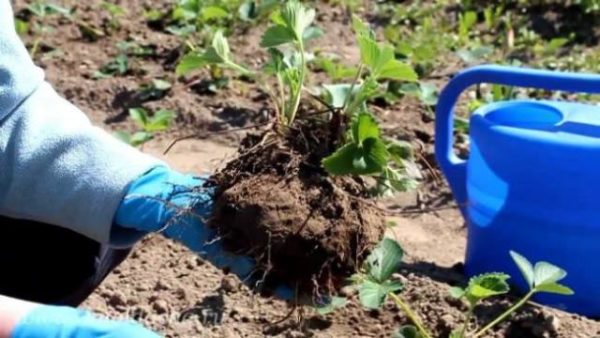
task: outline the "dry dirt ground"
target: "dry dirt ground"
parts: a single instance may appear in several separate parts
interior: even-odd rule
[[[36,59],[46,70],[49,80],[59,92],[81,108],[93,122],[111,132],[120,129],[132,130],[133,124],[127,118],[126,109],[137,104],[132,98],[141,85],[156,77],[170,79],[174,85],[170,92],[160,100],[142,103],[148,109],[167,108],[178,112],[175,130],[146,144],[142,150],[163,158],[176,169],[196,173],[211,172],[234,154],[240,133],[210,134],[215,131],[246,126],[263,120],[269,105],[261,92],[251,85],[238,86],[213,94],[200,93],[188,82],[174,80],[172,67],[178,55],[179,38],[151,29],[141,20],[142,7],[158,7],[154,1],[124,1],[120,4],[128,9],[119,32],[94,42],[86,41],[75,24],[66,20],[53,20],[54,30],[43,39],[45,53]],[[85,302],[84,307],[114,318],[133,318],[169,337],[390,337],[396,328],[407,322],[407,318],[390,304],[380,311],[367,311],[361,308],[354,294],[348,306],[332,314],[320,316],[307,309],[293,311],[283,301],[255,297],[233,277],[225,275],[178,244],[154,235],[140,242],[127,260],[107,278],[100,288]],[[392,210],[398,211],[388,235],[397,239],[406,251],[406,262],[399,274],[408,286],[403,295],[423,318],[441,337],[460,320],[461,305],[449,298],[448,289],[452,285],[464,282],[461,274],[466,234],[462,219],[450,197],[444,180],[430,178],[427,185],[417,192],[402,194],[384,203]],[[600,337],[600,322],[533,305],[500,327],[489,337]],[[408,99],[392,107],[380,108],[378,112],[387,132],[423,146],[423,163],[431,164],[432,122],[421,107]],[[90,75],[117,54],[116,43],[126,39],[155,47],[155,56],[133,60],[133,67],[143,72],[97,80]],[[323,44],[351,60],[357,54],[341,11],[323,6],[318,22],[326,24],[330,42]],[[96,9],[101,1],[64,1],[60,3],[76,7],[78,17],[99,27],[108,18]],[[251,62],[261,62],[256,56],[257,31],[251,30],[234,44],[237,53]],[[180,142],[166,155],[161,154],[171,139],[191,132],[204,134],[205,138]],[[478,312],[478,319],[486,320],[506,307],[505,302],[493,307],[487,307]],[[17,1],[16,8],[22,8],[25,1]]]

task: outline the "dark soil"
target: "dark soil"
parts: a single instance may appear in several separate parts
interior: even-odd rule
[[[297,120],[292,128],[281,131],[269,130],[261,136],[249,135],[242,142],[238,156],[213,176],[213,183],[218,187],[215,210],[211,224],[219,230],[227,246],[232,251],[252,256],[258,263],[260,274],[266,275],[266,282],[260,284],[274,287],[281,283],[288,285],[302,294],[328,294],[339,289],[342,282],[357,270],[373,245],[382,238],[386,221],[379,209],[366,201],[367,189],[361,180],[348,177],[329,177],[320,164],[321,159],[335,150],[336,142],[331,140],[330,123],[322,120],[307,122]]]

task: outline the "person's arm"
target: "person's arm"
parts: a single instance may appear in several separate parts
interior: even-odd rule
[[[15,218],[28,219],[69,228],[102,243],[113,242],[124,247],[134,243],[145,233],[113,227],[113,217],[130,183],[157,166],[167,165],[118,140],[100,128],[93,126],[84,113],[59,95],[45,79],[43,70],[34,64],[14,28],[13,12],[9,0],[0,0],[0,214]]]

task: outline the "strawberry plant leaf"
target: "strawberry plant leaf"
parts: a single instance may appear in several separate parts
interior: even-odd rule
[[[142,131],[143,132],[137,132],[130,138],[130,142],[129,143],[133,146],[138,146],[145,143],[153,138],[153,135],[150,133]]]
[[[353,161],[359,152],[358,146],[354,143],[350,143],[340,148],[333,154],[323,159],[322,163],[327,172],[333,175],[343,175],[350,174],[354,172]]]
[[[281,16],[287,27],[294,33],[296,42],[302,42],[303,40],[305,30],[312,24],[314,20],[317,12],[313,9],[308,9],[299,2],[294,0],[289,2],[284,5],[281,11]]]
[[[386,281],[382,284],[372,280],[367,279],[363,281],[359,287],[359,299],[362,305],[370,309],[376,309],[381,307],[385,301],[389,293],[397,291],[402,289],[403,285],[398,281]]]
[[[402,261],[404,253],[399,244],[395,241],[386,237],[375,247],[368,257],[366,261],[369,276],[374,280],[381,283],[386,282],[397,269]]]
[[[523,276],[527,282],[530,288],[534,288],[534,270],[532,264],[526,258],[514,251],[510,251],[510,255],[520,270]]]
[[[375,35],[374,33],[366,23],[358,16],[353,14],[352,19],[352,25],[353,29],[358,36],[363,36],[371,39],[375,39]]]
[[[554,265],[547,262],[539,262],[535,264],[534,271],[534,284],[536,288],[543,285],[555,283],[564,278],[568,274],[564,270]]]
[[[335,296],[325,305],[316,307],[316,312],[321,315],[325,315],[345,306],[346,306],[347,302],[348,302],[346,298],[342,297],[339,297]]]
[[[363,156],[367,161],[368,167],[363,175],[368,174],[372,174],[381,172],[386,167],[389,158],[389,154],[385,145],[382,141],[378,138],[369,137],[363,141],[362,148],[363,152]]]
[[[474,277],[470,279],[469,284],[465,291],[467,299],[473,304],[481,300],[491,297],[507,293],[509,290],[509,286],[506,281],[511,277],[509,275],[501,273],[486,273]]]
[[[403,326],[395,332],[392,336],[392,338],[423,338],[422,334],[421,334],[415,326],[411,325],[407,325]]]
[[[536,289],[539,292],[544,292],[562,295],[573,295],[574,291],[568,287],[558,283],[548,283],[550,284],[545,284],[537,286]]]
[[[157,111],[146,126],[145,131],[150,132],[162,131],[167,129],[170,125],[176,113],[170,110],[162,109]]]
[[[411,144],[405,141],[397,140],[389,140],[387,145],[387,149],[389,153],[391,158],[396,164],[400,166],[404,166],[406,160],[413,159],[413,150]]]
[[[323,30],[322,29],[317,27],[311,26],[312,27],[307,27],[304,32],[303,37],[304,42],[309,42],[307,41],[315,40],[323,36],[324,34]]]
[[[143,129],[144,128],[148,125],[148,114],[146,110],[142,108],[130,108],[129,110],[129,114],[132,119],[137,123],[139,127]]]
[[[369,280],[365,280],[359,287],[359,299],[362,305],[367,308],[372,309],[377,309],[382,306],[386,299],[387,293],[385,288],[381,286],[381,284]]]
[[[176,75],[178,76],[185,75],[189,73],[206,65],[207,63],[206,58],[201,55],[195,54],[186,54],[178,64],[176,68]]]
[[[261,42],[261,46],[267,48],[275,47],[284,44],[290,43],[296,41],[295,38],[294,32],[287,27],[282,25],[276,25],[267,29],[262,38]]]
[[[378,75],[379,78],[400,81],[405,81],[414,82],[418,80],[418,75],[413,69],[413,68],[406,64],[394,59],[392,59],[385,63],[381,68]]]
[[[326,99],[329,104],[334,108],[342,108],[347,100],[349,95],[352,88],[352,84],[335,84],[331,85],[325,85],[323,86],[326,92]],[[355,86],[354,93],[357,89]]]
[[[213,38],[212,45],[212,51],[214,51],[214,54],[220,58],[222,62],[226,62],[231,60],[230,50],[228,42],[224,35],[222,30],[218,30],[215,34]]]
[[[459,299],[465,296],[465,292],[466,292],[463,288],[459,287],[451,287],[449,291],[451,297],[457,299]]]
[[[202,9],[202,19],[206,21],[212,20],[216,20],[220,19],[225,18],[228,16],[228,12],[224,9],[218,6],[210,6]]]
[[[362,112],[356,117],[352,126],[353,137],[355,142],[356,142],[360,145],[366,140],[370,138],[374,138],[378,139],[380,136],[380,132],[379,127],[375,119],[371,114]]]
[[[450,333],[449,338],[465,338],[465,336],[462,329],[455,329]]]
[[[130,144],[131,136],[128,132],[122,131],[117,131],[112,135],[118,139],[128,144]]]

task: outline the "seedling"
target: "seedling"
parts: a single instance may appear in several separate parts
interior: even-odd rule
[[[108,2],[104,1],[100,5],[102,9],[109,13],[110,17],[109,24],[109,28],[112,30],[119,30],[121,26],[120,19],[127,13],[124,7]]]
[[[541,261],[533,265],[524,257],[514,251],[510,251],[510,255],[521,272],[529,287],[529,291],[522,298],[491,322],[478,330],[469,329],[475,308],[483,301],[493,297],[507,294],[510,289],[508,282],[510,276],[504,273],[485,273],[471,278],[465,288],[456,287],[450,288],[450,295],[457,299],[465,301],[468,307],[464,315],[464,321],[462,326],[452,331],[450,338],[474,338],[481,337],[491,329],[509,317],[529,301],[535,294],[543,292],[564,295],[572,295],[574,291],[558,282],[566,277],[567,273],[560,268],[547,262]],[[386,237],[372,251],[361,270],[350,278],[352,285],[358,290],[360,303],[368,309],[380,309],[388,299],[392,299],[395,303],[407,316],[413,324],[402,327],[394,336],[400,338],[428,338],[432,337],[416,313],[398,293],[402,291],[404,287],[401,282],[392,278],[392,274],[396,272],[401,263],[404,252],[397,242]],[[335,303],[339,308],[344,302],[338,299]]]
[[[141,146],[154,138],[156,133],[167,130],[170,127],[175,116],[174,112],[169,110],[163,109],[157,111],[151,117],[148,112],[148,111],[142,108],[133,108],[129,110],[129,115],[134,121],[140,130],[132,134],[122,131],[115,132],[115,136],[119,139],[133,146]]]
[[[361,55],[361,62],[352,77],[353,83],[325,85],[324,90],[332,114],[331,122],[340,124],[339,135],[332,135],[341,145],[334,153],[323,159],[322,166],[330,175],[376,175],[377,187],[372,191],[379,195],[386,195],[394,191],[411,189],[415,184],[415,179],[407,174],[412,156],[409,145],[382,137],[376,118],[369,112],[367,101],[379,94],[382,88],[381,81],[391,81],[415,82],[418,76],[410,66],[396,59],[392,45],[377,42],[373,31],[358,17],[354,17],[353,24]],[[203,52],[194,51],[185,56],[179,64],[176,71],[178,75],[184,75],[204,66],[217,66],[251,77],[258,78],[259,83],[268,83],[267,76],[273,76],[276,81],[276,89],[266,88],[275,102],[278,124],[285,127],[292,126],[297,116],[308,75],[307,60],[307,42],[321,36],[321,30],[313,25],[316,12],[295,1],[286,2],[272,17],[272,23],[261,38],[261,46],[267,49],[271,58],[260,73],[239,64],[233,59],[228,42],[221,30],[213,38],[212,45]]]

